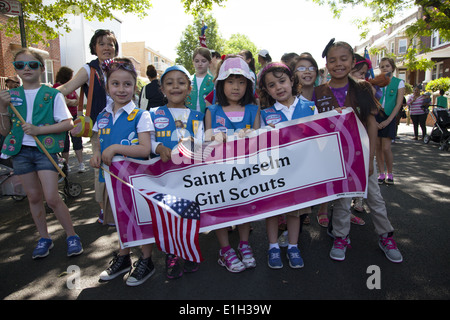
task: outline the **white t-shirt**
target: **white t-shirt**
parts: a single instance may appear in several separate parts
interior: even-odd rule
[[[204,77],[201,78],[197,77],[196,76],[197,88],[197,98],[198,96],[196,108],[197,111],[201,111],[200,103],[200,99],[202,99],[200,92],[202,81],[203,83]]]
[[[60,92],[55,96],[54,103],[53,116],[56,123],[60,122],[67,119],[72,119],[72,115],[66,105],[64,97]],[[27,123],[32,123],[32,119],[33,109],[35,98],[40,88],[29,90],[24,90],[27,103],[27,118],[25,119]],[[25,134],[22,141],[22,145],[31,146],[37,146],[35,141],[33,137],[29,135]]]

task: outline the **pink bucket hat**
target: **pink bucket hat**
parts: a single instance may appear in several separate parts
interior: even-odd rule
[[[228,58],[224,60],[220,68],[216,82],[216,84],[218,80],[223,80],[227,79],[231,75],[241,75],[249,79],[250,79],[254,84],[255,80],[250,71],[248,64],[240,57],[231,57],[233,58]]]

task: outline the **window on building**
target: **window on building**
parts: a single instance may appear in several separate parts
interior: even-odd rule
[[[434,30],[431,36],[431,47],[434,48],[440,46],[444,44],[450,43],[450,41],[446,41],[439,36],[439,32],[438,30]]]
[[[382,58],[385,56],[385,50],[383,50],[379,51],[376,55],[376,66],[378,67]]]
[[[406,53],[407,45],[407,39],[401,39],[399,40],[399,44],[398,53],[400,54],[404,54]]]
[[[41,82],[44,83],[54,84],[54,79],[53,62],[52,60],[47,59],[44,61],[45,65],[45,71],[41,76]]]
[[[390,44],[390,53],[393,53],[394,55],[395,51],[395,44],[396,43],[392,42]]]
[[[444,69],[443,66],[443,62],[438,62],[440,63],[436,63],[433,67],[432,74],[432,80],[434,80],[443,77],[443,73]]]

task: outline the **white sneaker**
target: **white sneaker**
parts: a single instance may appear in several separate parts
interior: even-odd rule
[[[80,163],[79,166],[78,172],[81,173],[82,173],[86,172],[86,168],[84,163]]]
[[[345,254],[348,246],[349,248],[350,246],[350,240],[348,236],[346,238],[336,237],[334,241],[333,246],[330,252],[330,258],[337,261],[341,261],[345,260]]]

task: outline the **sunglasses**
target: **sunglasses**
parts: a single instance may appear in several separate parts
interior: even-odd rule
[[[30,69],[35,70],[42,66],[41,62],[37,61],[14,61],[13,64],[15,69],[18,70],[23,70],[27,64]]]
[[[136,71],[133,64],[128,62],[118,61],[110,60],[108,60],[104,62],[102,66],[102,69],[107,72],[110,71],[110,72],[118,70],[120,68],[124,69],[124,70],[136,73]]]

